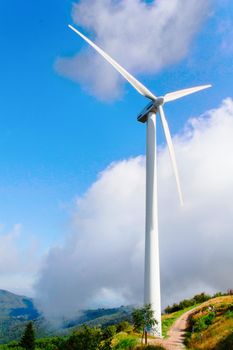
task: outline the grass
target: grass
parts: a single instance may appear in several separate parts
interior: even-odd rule
[[[197,307],[200,304],[197,304],[186,308],[182,310],[180,310],[170,314],[166,314],[162,316],[162,334],[164,338],[167,338],[168,336],[168,332],[175,321],[186,312]]]
[[[212,299],[207,302],[200,305],[195,311],[190,320],[190,327],[188,335],[187,333],[186,344],[189,350],[209,350],[232,349],[233,347],[233,302],[233,296],[225,296]],[[211,320],[211,322],[207,323],[204,321],[209,317],[207,316],[214,312],[215,316]]]

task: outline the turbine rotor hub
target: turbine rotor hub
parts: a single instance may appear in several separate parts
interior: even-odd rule
[[[154,105],[156,107],[162,106],[164,103],[164,97],[162,96],[160,97],[159,97],[155,100]]]

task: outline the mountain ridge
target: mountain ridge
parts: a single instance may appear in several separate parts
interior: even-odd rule
[[[73,329],[79,327],[84,323],[91,326],[108,325],[128,319],[131,313],[132,307],[127,307],[123,306],[116,308],[111,308],[107,309],[103,308],[95,309],[83,310],[75,317],[66,319],[64,318],[62,323],[48,322],[36,307],[33,299],[25,296],[21,296],[6,290],[0,289],[0,344],[6,343],[12,340],[19,339],[28,321],[33,320],[36,328],[37,334],[40,337],[56,335],[63,335],[69,333]]]

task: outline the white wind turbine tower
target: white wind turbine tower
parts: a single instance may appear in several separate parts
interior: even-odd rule
[[[160,116],[166,139],[178,190],[181,206],[183,202],[178,173],[172,139],[162,106],[166,103],[207,88],[212,86],[208,85],[199,86],[168,93],[161,97],[157,97],[105,52],[88,38],[71,25],[69,26],[72,30],[86,41],[90,45],[114,67],[137,91],[151,101],[138,116],[137,120],[143,123],[147,123],[147,138],[146,161],[146,210],[145,255],[144,295],[144,304],[151,304],[154,315],[158,323],[154,329],[149,332],[160,337],[162,336],[161,325],[161,308],[160,285],[159,250],[158,229],[157,173],[156,131],[156,113],[158,112]]]

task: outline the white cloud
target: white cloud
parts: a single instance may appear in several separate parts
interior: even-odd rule
[[[0,288],[3,289],[9,290],[16,293],[22,294],[31,295],[36,273],[37,273],[39,266],[39,258],[37,252],[37,244],[33,239],[27,240],[24,236],[22,232],[23,228],[21,224],[15,224],[13,228],[8,232],[4,232],[4,226],[1,227],[0,238],[0,279],[1,283]]]
[[[185,203],[185,208],[180,207],[167,149],[161,149],[159,156],[159,217],[161,253],[161,265],[162,297],[164,305],[196,292],[224,290],[232,286],[233,207],[232,203],[233,193],[233,161],[232,157],[233,141],[233,101],[227,98],[219,108],[210,111],[201,117],[190,120],[182,135],[177,135],[174,139]],[[64,245],[51,249],[40,275],[36,288],[41,307],[49,315],[61,314],[70,315],[80,308],[95,306],[129,304],[142,301],[143,289],[143,278],[145,187],[145,171],[144,156],[113,163],[100,174],[97,180],[83,196],[77,200],[72,221],[73,232],[65,240]]]
[[[42,302],[45,309],[54,312],[70,314],[80,308],[96,305],[100,303],[105,305],[124,303],[126,299],[135,302],[141,294],[141,286],[136,277],[142,275],[143,267],[140,259],[143,255],[144,179],[144,158],[139,157],[127,161],[123,161],[113,164],[103,172],[85,195],[77,201],[72,223],[74,232],[67,239],[64,246],[51,249],[37,288],[38,297],[42,298]],[[126,282],[130,279],[131,283]]]
[[[201,24],[208,15],[209,1],[193,0],[186,1],[180,0],[160,0],[149,2],[138,0],[117,1],[111,0],[81,0],[73,6],[72,16],[74,23],[95,34],[95,41],[100,45],[113,57],[133,74],[149,74],[154,73],[166,66],[177,62],[186,55],[193,37],[199,29]],[[86,48],[73,57],[58,58],[55,65],[56,69],[60,74],[80,83],[93,94],[103,99],[114,98],[120,96],[123,80],[103,59],[93,52],[93,49]],[[80,40],[77,36],[74,40]]]

